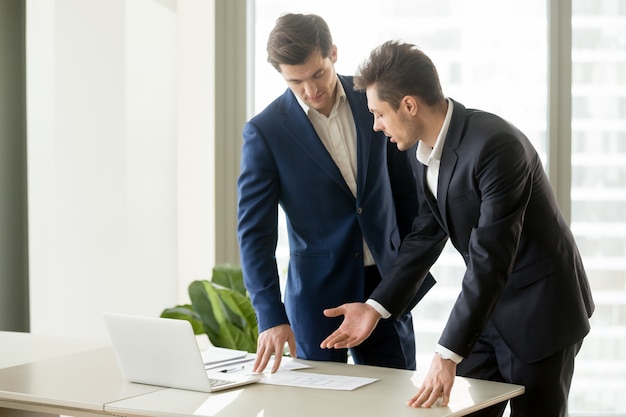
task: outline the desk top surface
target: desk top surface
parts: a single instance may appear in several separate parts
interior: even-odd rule
[[[98,340],[62,337],[36,334],[21,332],[0,331],[0,369],[41,360],[85,351],[91,349],[108,346],[109,342],[102,340]]]
[[[521,386],[457,377],[448,407],[434,407],[430,409],[414,409],[407,406],[406,401],[416,392],[423,376],[417,372],[369,366],[309,361],[301,361],[313,367],[299,372],[308,372],[378,378],[379,380],[351,391],[337,391],[258,384],[212,394],[174,389],[167,389],[107,404],[105,410],[116,415],[161,417],[168,416],[263,417],[290,417],[296,415],[300,417],[344,417],[350,415],[392,416],[396,417],[409,416],[460,416],[521,394],[525,390]]]
[[[50,406],[103,413],[106,403],[163,389],[164,388],[130,383],[124,380],[118,367],[112,349],[104,342],[34,335],[25,333],[0,332],[0,401],[46,407]]]
[[[391,415],[395,417],[410,416],[456,416],[465,414],[524,393],[521,386],[457,377],[452,393],[449,407],[436,407],[429,409],[411,409],[405,403],[417,390],[423,376],[417,372],[377,367],[321,362],[303,361],[313,367],[302,372],[372,377],[380,380],[352,391],[337,391],[256,384],[217,393],[206,393],[173,389],[127,382],[123,379],[110,345],[103,347],[98,343],[69,341],[65,347],[57,339],[58,347],[40,349],[46,338],[0,332],[0,365],[5,366],[0,372],[0,407],[19,408],[24,405],[65,411],[61,414],[81,415],[85,412],[98,414],[109,413],[118,415],[159,417],[172,416],[265,417],[309,416],[342,417],[356,413],[375,416]],[[29,348],[31,361],[27,362]]]

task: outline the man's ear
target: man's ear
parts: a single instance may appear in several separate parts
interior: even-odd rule
[[[408,95],[402,98],[400,103],[400,107],[404,109],[407,113],[413,115],[417,114],[417,113],[419,109],[419,104],[415,98],[415,97]]]
[[[331,59],[331,61],[333,64],[336,63],[337,59],[337,49],[336,45],[333,45],[331,51],[329,58]]]

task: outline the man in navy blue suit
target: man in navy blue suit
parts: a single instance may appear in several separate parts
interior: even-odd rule
[[[368,110],[365,93],[353,91],[352,77],[339,76],[333,68],[338,55],[326,22],[317,15],[285,14],[278,19],[267,43],[268,60],[287,82],[287,90],[244,126],[240,177],[238,181],[238,235],[244,280],[256,313],[260,331],[254,371],[263,371],[273,354],[276,358],[272,371],[277,370],[286,343],[292,356],[310,360],[347,361],[347,349],[331,351],[319,348],[322,340],[340,324],[340,319],[324,317],[323,310],[346,302],[365,301],[384,275],[389,273],[402,239],[406,235],[417,212],[416,188],[407,154],[399,151],[383,134],[372,130],[373,119]],[[368,341],[350,350],[355,363],[410,369],[415,369],[415,340],[410,311],[394,319],[380,321]],[[281,294],[275,256],[279,204],[286,214],[290,255],[285,293]]]
[[[342,326],[321,343],[324,348],[353,347],[360,343],[381,317],[403,315],[427,273],[440,254],[445,242],[449,238],[467,265],[460,292],[436,347],[430,369],[417,393],[408,401],[412,407],[431,406],[440,398],[443,406],[447,405],[455,374],[465,376],[525,385],[525,394],[511,400],[512,416],[565,416],[575,357],[590,326],[589,321],[594,305],[586,273],[572,233],[561,213],[537,152],[522,132],[499,116],[469,108],[443,95],[435,66],[424,53],[409,43],[388,42],[374,50],[355,78],[355,87],[366,91],[369,107],[374,116],[374,130],[385,132],[399,149],[413,149],[419,201],[419,213],[408,236],[403,242],[393,273],[385,277],[366,303],[350,303],[325,312],[331,317],[344,316]],[[505,407],[506,402],[476,413],[482,416],[501,416]]]

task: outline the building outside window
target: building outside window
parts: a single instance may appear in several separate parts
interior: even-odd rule
[[[626,285],[626,2],[622,0],[589,2],[582,0],[572,0],[572,7],[572,182],[571,189],[572,227],[589,276],[597,307],[592,320],[592,329],[578,357],[570,404],[572,413],[626,413]]]

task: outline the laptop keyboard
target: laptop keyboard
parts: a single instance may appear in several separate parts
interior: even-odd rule
[[[229,381],[220,379],[213,378],[209,378],[209,382],[211,387],[218,387],[227,384],[231,383],[233,381]]]

